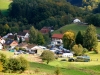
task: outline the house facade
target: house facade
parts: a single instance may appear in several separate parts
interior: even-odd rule
[[[29,38],[29,33],[25,32],[19,32],[17,35],[17,36],[22,38],[22,41],[26,41],[24,40]]]
[[[13,40],[6,40],[5,45],[7,47],[11,48],[12,49],[18,45],[18,42]]]
[[[64,43],[62,42],[63,34],[53,34],[52,36],[52,40],[51,44],[53,44],[58,45]]]

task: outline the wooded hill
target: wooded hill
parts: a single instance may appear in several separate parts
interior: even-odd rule
[[[3,33],[3,35],[6,34],[6,32],[19,32],[19,31],[22,31],[26,29],[26,30],[29,29],[31,26],[34,26],[36,29],[40,30],[42,27],[47,26],[47,27],[52,26],[54,29],[58,29],[63,26],[67,24],[69,24],[72,23],[75,18],[79,18],[82,22],[85,22],[90,24],[92,24],[96,26],[99,26],[100,24],[99,24],[100,22],[99,21],[100,21],[100,18],[99,17],[100,14],[94,14],[94,13],[99,13],[99,10],[98,10],[100,6],[98,5],[98,7],[92,11],[83,10],[82,8],[79,8],[80,7],[74,6],[69,3],[69,2],[67,2],[67,0],[13,0],[13,2],[11,2],[11,4],[9,5],[9,7],[8,7],[8,15],[6,16],[4,15],[0,12],[0,28],[1,28],[1,30],[0,33]],[[7,24],[9,27],[10,29],[9,31],[6,31],[6,29],[4,29],[4,25],[6,25]],[[82,1],[82,0],[80,0],[80,1],[78,0],[78,1],[76,1],[78,3],[78,1],[79,1],[79,5],[81,3],[80,1]],[[73,0],[69,0],[69,1],[73,1]],[[1,10],[2,11],[3,9]],[[74,1],[75,2],[75,0]],[[87,1],[87,0],[86,0]],[[96,1],[96,0],[95,0]],[[83,3],[83,2],[82,2]]]

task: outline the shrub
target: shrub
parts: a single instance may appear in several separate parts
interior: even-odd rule
[[[22,57],[18,57],[20,58],[10,58],[9,57],[8,62],[5,68],[5,72],[22,72],[26,70],[28,68],[29,64],[27,60]]]
[[[2,53],[0,53],[0,62],[2,63],[3,69],[2,71],[5,71],[7,68],[7,62],[8,64],[7,60],[6,55]]]
[[[36,72],[34,73],[39,73],[40,71],[39,67],[38,69],[37,67],[34,71]]]
[[[17,50],[19,50],[19,48],[17,47],[14,48]]]
[[[89,51],[85,48],[83,48],[83,55]]]
[[[0,64],[0,72],[3,71],[3,66],[1,61]]]
[[[54,70],[55,75],[60,75],[61,73],[59,66],[58,68],[57,66],[55,72]]]
[[[94,51],[97,55],[99,52],[96,48]]]
[[[75,53],[75,55],[82,55],[83,51],[83,48],[81,44],[77,45],[74,45],[72,48],[72,49]]]
[[[24,58],[23,57],[19,57],[20,62],[20,66],[21,68],[20,69],[22,72],[26,70],[29,66],[29,65],[28,61]]]
[[[8,69],[6,69],[10,71],[8,72],[16,72],[20,70],[21,66],[20,60],[17,58],[9,58],[9,61],[7,65],[8,65]]]
[[[55,59],[54,53],[48,50],[47,50],[43,51],[43,53],[41,55],[42,60],[46,60],[47,65],[50,61],[51,61]]]

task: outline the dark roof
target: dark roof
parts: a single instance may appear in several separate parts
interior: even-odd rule
[[[9,45],[15,40],[6,40],[5,44],[8,45]]]
[[[53,33],[52,38],[56,38],[61,39],[63,38],[63,34],[54,34]]]
[[[14,35],[10,35],[6,38],[13,39],[14,39]]]
[[[27,46],[27,48],[31,48],[37,45],[33,44],[31,44]]]
[[[18,32],[18,34],[16,35],[25,36],[26,34],[26,32]]]
[[[21,43],[17,46],[20,47],[27,46],[29,44],[25,43]]]
[[[23,32],[28,33],[29,33],[29,30],[23,30]]]

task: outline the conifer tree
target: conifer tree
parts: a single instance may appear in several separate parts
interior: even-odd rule
[[[37,43],[37,30],[32,26],[29,31],[30,36],[29,37],[29,42],[32,44]]]

